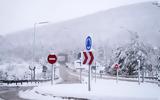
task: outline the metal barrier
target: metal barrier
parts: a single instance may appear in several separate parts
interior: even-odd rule
[[[35,83],[46,82],[51,80],[0,80],[0,83],[5,83],[9,84],[16,83],[17,86],[17,83],[21,83],[21,85],[24,83],[29,83],[29,82],[33,83],[31,82]]]

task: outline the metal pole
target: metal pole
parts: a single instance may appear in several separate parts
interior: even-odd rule
[[[136,60],[138,61],[138,83],[140,86],[140,60]]]
[[[32,79],[32,68],[31,70],[31,81]]]
[[[33,70],[34,74],[34,81],[35,79],[35,66]]]
[[[82,74],[82,68],[80,68],[80,83],[82,83],[82,77],[81,72]],[[81,65],[81,57],[80,59],[80,67]],[[81,53],[81,55],[82,55],[82,54]]]
[[[44,77],[42,78],[46,79],[46,72],[44,72]]]
[[[36,28],[36,23],[34,23],[34,32],[33,36],[34,34],[33,41],[33,62],[34,64],[35,56],[35,40]]]
[[[116,83],[118,83],[118,69],[117,67],[116,72],[117,72]]]
[[[34,28],[33,41],[33,65],[31,65],[35,68],[35,40],[36,28],[36,24],[38,23],[34,23]],[[31,76],[33,77],[31,78],[35,80],[35,69],[32,69],[34,72],[33,76]]]
[[[158,70],[158,80],[157,78],[158,82],[158,86],[160,87],[160,72]]]
[[[88,91],[91,91],[91,82],[90,84],[91,78],[91,66],[89,64],[89,71],[88,76],[89,74],[88,79]]]
[[[143,66],[142,73],[142,82],[144,82],[144,76],[145,72],[144,74],[145,70]]]
[[[96,83],[97,74],[96,76],[96,71],[97,67],[95,70],[95,81]]]
[[[36,46],[35,48],[36,36],[36,25],[39,24],[44,24],[49,22],[40,22],[38,23],[34,23],[34,32],[33,36],[34,34],[33,39],[33,67],[37,68],[35,66],[35,52]],[[33,77],[35,77],[35,73],[34,75]],[[34,71],[35,72],[35,68]],[[35,80],[35,79],[34,78],[34,80]]]
[[[80,83],[82,83],[82,80],[81,75],[82,69],[80,67]]]
[[[158,85],[160,88],[160,65],[158,63],[158,76],[157,74],[158,78],[157,81],[158,79]]]
[[[53,65],[52,63],[51,74],[51,85],[53,85]]]
[[[95,83],[96,81],[97,76],[96,69],[97,71],[96,61],[95,64]]]
[[[54,67],[54,79],[55,81],[55,77],[56,69],[54,65]]]

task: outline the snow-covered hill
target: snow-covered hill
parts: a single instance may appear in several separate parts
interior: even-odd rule
[[[151,44],[155,46],[159,46],[160,30],[160,7],[158,7],[151,2],[147,2],[145,3],[141,3],[132,5],[124,6],[100,12],[94,14],[71,20],[59,23],[46,25],[44,26],[37,25],[36,32],[36,54],[37,56],[41,56],[47,53],[51,48],[55,50],[56,51],[73,50],[78,48],[80,49],[84,49],[84,45],[85,38],[87,35],[91,35],[93,39],[93,47],[96,48],[100,46],[114,47],[116,43],[116,45],[122,44],[128,42],[130,39],[130,34],[137,32],[142,40],[147,43]],[[32,56],[33,31],[33,29],[30,29],[18,32],[17,32],[13,34],[5,35],[4,40],[8,42],[5,42],[1,43],[0,52],[2,56],[8,57],[8,55],[15,57],[15,56],[21,58],[29,60]]]

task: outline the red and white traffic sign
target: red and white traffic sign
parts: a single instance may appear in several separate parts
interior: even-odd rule
[[[91,65],[94,59],[93,53],[91,51],[89,52],[83,52],[84,57],[83,64],[86,64]],[[88,60],[88,64],[87,62]],[[89,55],[89,56],[88,57],[88,55]]]
[[[116,70],[119,69],[119,64],[115,64],[115,68]]]
[[[118,74],[120,65],[119,64],[115,64],[114,68],[116,69],[116,75],[117,73],[116,77],[117,75],[116,79],[116,83],[118,83]]]
[[[52,64],[56,63],[57,59],[57,56],[54,54],[49,54],[48,57],[48,61],[51,65]]]
[[[53,86],[53,64],[56,63],[57,59],[57,56],[54,54],[49,54],[48,57],[48,61],[51,65],[52,63],[52,68],[51,71],[52,71],[51,74],[52,72],[51,77],[51,83]],[[55,72],[54,73],[54,80],[55,78]],[[54,69],[55,70],[55,66]]]

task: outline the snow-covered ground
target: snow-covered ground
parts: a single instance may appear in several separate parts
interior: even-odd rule
[[[68,97],[85,98],[93,100],[160,100],[160,86],[159,88],[157,84],[145,83],[143,83],[139,85],[138,84],[137,82],[129,82],[119,81],[117,84],[115,80],[106,80],[98,79],[96,82],[92,81],[91,88],[91,92],[88,92],[88,84],[55,84],[51,86],[50,83],[47,83],[40,85],[32,90],[22,91],[19,93],[20,97],[25,98],[37,100],[60,100],[63,99],[59,97]],[[56,97],[53,97],[54,96]]]

